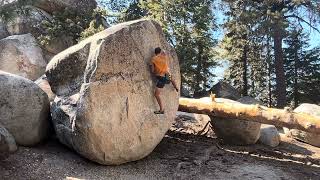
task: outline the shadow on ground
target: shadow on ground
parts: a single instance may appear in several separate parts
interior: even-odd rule
[[[20,147],[17,153],[14,154],[4,161],[0,161],[0,171],[1,179],[70,179],[74,178],[83,179],[168,179],[280,179],[318,179],[320,176],[320,149],[290,139],[286,139],[276,148],[271,148],[260,145],[248,146],[234,146],[226,145],[213,138],[168,132],[166,136],[156,148],[152,154],[142,160],[118,166],[103,166],[89,161],[81,157],[77,154],[59,143],[56,139],[52,139],[44,144],[34,148],[30,148]]]

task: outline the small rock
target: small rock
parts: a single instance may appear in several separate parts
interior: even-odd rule
[[[264,124],[261,126],[259,142],[263,144],[268,146],[275,147],[279,145],[280,141],[280,136],[277,129],[274,125],[268,125]]]
[[[15,152],[17,150],[17,146],[14,138],[0,123],[0,157],[1,155],[0,159],[4,159],[5,158],[11,153]]]
[[[306,132],[300,130],[284,128],[284,131],[286,135],[302,141],[314,146],[319,147],[320,147],[320,135],[318,134],[314,134]],[[313,104],[303,103],[305,104],[302,104],[293,111],[296,113],[306,113],[320,118],[320,106]]]

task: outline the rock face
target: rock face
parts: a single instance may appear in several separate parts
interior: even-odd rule
[[[291,136],[295,138],[305,142],[314,146],[320,147],[320,135],[316,134],[313,134],[298,130],[294,129],[288,130],[290,129],[284,128],[285,130],[286,135]],[[320,117],[320,106],[314,104],[310,104],[306,103],[304,104],[302,104],[294,110],[294,112],[299,113],[306,113],[315,116]]]
[[[39,35],[46,30],[40,27],[40,23],[45,20],[49,22],[52,18],[51,15],[40,9],[35,7],[29,6],[30,11],[28,15],[29,16],[23,15],[19,15],[15,17],[7,23],[6,24],[7,31],[8,31],[10,35],[18,35],[30,33],[34,35],[35,37]]]
[[[60,11],[66,8],[80,12],[86,12],[91,11],[97,7],[97,4],[95,0],[37,0],[33,5],[44,10],[50,13]]]
[[[29,80],[22,77],[0,71],[0,98],[0,122],[14,137],[17,143],[17,144],[27,146],[35,145],[45,138],[47,134],[48,125],[49,105],[48,97],[36,84]]]
[[[260,131],[261,124],[259,123],[234,119],[227,119],[223,118],[211,117],[214,131],[216,133],[217,137],[221,138],[224,142],[231,144],[242,145],[246,145],[255,144],[258,140],[259,139]],[[215,98],[216,102],[225,102],[240,103],[238,102],[245,104],[260,104],[260,102],[252,98],[248,97],[244,97],[242,98],[237,101],[239,102],[221,98]]]
[[[208,115],[190,113],[182,112],[177,112],[174,124],[172,126],[170,129],[172,131],[186,134],[203,135],[209,137],[215,137],[213,130],[211,129],[210,118]]]
[[[61,52],[71,46],[75,44],[74,43],[71,37],[68,37],[64,36],[66,37],[61,37],[53,40],[48,44],[44,46],[45,50],[49,52],[47,53],[53,54],[57,54]]]
[[[0,40],[0,70],[15,74],[29,79],[34,80],[38,79],[45,72],[46,62],[43,57],[41,48],[37,44],[35,38],[30,34],[26,34],[24,35],[18,35],[10,36],[4,39]]]
[[[52,92],[50,85],[47,79],[46,75],[41,76],[38,80],[35,81],[35,82],[48,96],[50,102],[53,102],[56,95]]]
[[[280,136],[277,129],[274,125],[270,125],[262,124],[260,134],[259,142],[263,144],[268,146],[275,147],[279,145],[280,141]]]
[[[224,98],[233,100],[237,100],[241,97],[239,93],[235,88],[228,84],[224,82],[219,82],[211,88],[209,92],[211,92],[216,95],[217,98]]]
[[[0,40],[9,36],[9,34],[4,23],[0,21]]]
[[[175,52],[165,40],[160,26],[152,20],[138,20],[116,25],[87,39],[55,56],[47,66],[46,75],[53,91],[57,96],[51,108],[54,126],[59,140],[64,144],[72,148],[85,157],[102,164],[113,165],[138,160],[148,155],[162,139],[174,120],[178,106],[178,95],[170,84],[162,90],[166,112],[163,116],[152,113],[159,107],[153,95],[155,85],[148,66],[153,55],[155,47],[161,47],[167,51],[169,59],[169,65],[173,77],[180,85],[180,76],[178,60]]]
[[[14,137],[0,124],[0,160],[5,158],[11,153],[15,152],[17,149],[17,148]]]

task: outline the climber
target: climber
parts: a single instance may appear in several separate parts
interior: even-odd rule
[[[153,113],[158,114],[164,114],[164,109],[160,95],[161,90],[165,85],[166,84],[170,84],[170,82],[171,82],[176,91],[179,92],[179,90],[174,80],[173,80],[169,71],[168,62],[168,58],[165,52],[159,47],[155,48],[155,56],[152,58],[150,66],[151,66],[151,72],[156,75],[157,81],[157,82],[154,95],[159,105],[160,109],[159,111],[156,111]]]

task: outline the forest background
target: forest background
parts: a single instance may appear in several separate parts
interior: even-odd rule
[[[316,0],[98,0],[98,8],[93,12],[82,14],[67,9],[54,13],[52,22],[44,21],[39,26],[46,30],[38,37],[39,43],[44,45],[62,35],[71,36],[75,42],[79,41],[114,24],[146,17],[153,19],[161,24],[167,40],[176,50],[180,62],[182,81],[182,92],[184,96],[200,97],[208,93],[214,84],[218,81],[225,81],[237,89],[244,96],[251,96],[260,100],[267,106],[281,108],[285,106],[297,107],[300,103],[309,103],[320,104],[320,2]],[[0,8],[0,21],[9,21],[15,14],[28,14],[28,5],[37,0],[17,0],[17,5],[10,8]]]

